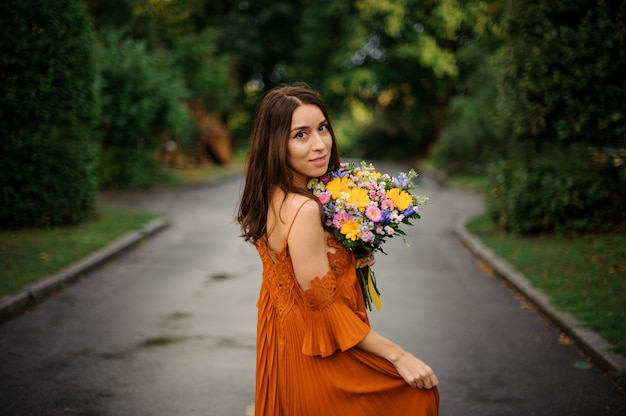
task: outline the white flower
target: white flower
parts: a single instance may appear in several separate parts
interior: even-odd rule
[[[390,217],[391,221],[397,224],[400,224],[405,217],[405,216],[401,214],[396,210],[394,210],[393,212],[392,210]]]

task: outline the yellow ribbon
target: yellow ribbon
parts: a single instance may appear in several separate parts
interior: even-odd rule
[[[370,294],[372,301],[375,305],[376,309],[380,311],[382,305],[382,301],[379,296],[374,287],[374,286],[371,275],[372,275],[371,271],[372,270],[368,268],[368,290]]]

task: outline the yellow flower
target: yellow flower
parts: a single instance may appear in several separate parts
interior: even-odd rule
[[[364,212],[365,208],[370,202],[369,194],[367,189],[354,187],[348,191],[350,195],[348,199],[348,203],[356,205],[360,212]]]
[[[386,192],[388,198],[393,201],[394,205],[399,211],[403,211],[413,204],[413,200],[412,195],[405,191],[398,188],[393,188]]]
[[[349,186],[354,183],[347,177],[336,177],[326,184],[326,189],[332,193],[332,199],[336,199],[340,197],[341,193],[349,191]]]
[[[359,239],[361,235],[360,230],[360,224],[353,220],[351,220],[342,225],[340,231],[346,238],[350,240],[355,241]]]

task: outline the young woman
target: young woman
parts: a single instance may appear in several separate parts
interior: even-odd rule
[[[244,186],[237,219],[242,228],[242,237],[256,246],[263,264],[263,278],[258,305],[255,413],[263,416],[334,415],[437,415],[439,406],[438,381],[431,368],[401,347],[371,330],[356,274],[356,264],[353,254],[341,246],[323,226],[321,205],[306,188],[308,180],[338,168],[340,160],[334,134],[326,106],[319,94],[304,86],[284,86],[269,91],[260,104],[252,132]]]

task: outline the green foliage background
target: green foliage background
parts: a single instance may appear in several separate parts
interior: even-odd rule
[[[102,152],[98,170],[100,187],[112,186],[126,188],[149,187],[158,175],[158,166],[154,156],[154,151],[159,145],[163,132],[167,129],[171,129],[174,136],[184,142],[190,139],[193,129],[191,117],[182,107],[182,101],[188,94],[181,75],[175,71],[168,55],[159,51],[150,51],[143,42],[130,39],[124,39],[117,33],[113,32],[102,35],[98,55],[100,73],[101,114],[99,129],[102,141]]]
[[[94,128],[96,95],[94,85],[96,70],[92,55],[94,39],[89,20],[83,4],[72,0],[39,0],[32,2],[8,0],[0,3],[0,72],[3,76],[0,85],[0,199],[0,223],[3,228],[37,227],[77,223],[92,217],[97,183],[93,175],[96,155]]]
[[[497,165],[489,172],[487,198],[491,217],[505,230],[524,234],[558,230],[592,231],[612,229],[626,218],[626,176],[623,156],[603,162],[593,157],[591,150],[626,154],[626,84],[622,69],[626,66],[626,3],[606,1],[559,1],[536,0],[523,3],[508,2],[505,17],[506,34],[500,73],[501,94],[498,99],[498,114],[504,122],[506,145],[501,157],[511,162]]]
[[[626,111],[624,69],[626,29],[624,2],[580,0],[510,2],[503,0],[345,0],[260,0],[256,1],[160,0],[98,0],[81,3],[38,1],[36,8],[16,1],[3,2],[2,69],[8,81],[2,85],[2,122],[7,166],[22,166],[43,146],[61,146],[64,157],[86,178],[78,206],[56,201],[70,214],[44,216],[32,224],[82,220],[89,216],[94,186],[149,187],[161,176],[154,155],[165,137],[171,137],[182,147],[199,136],[189,106],[198,102],[232,131],[234,152],[244,154],[255,108],[264,92],[281,83],[306,82],[323,94],[332,110],[344,156],[395,160],[431,158],[437,168],[450,173],[489,173],[488,204],[502,229],[525,233],[558,229],[592,230],[603,221],[611,225],[624,219],[615,213],[623,204]],[[537,179],[547,172],[557,172],[573,189],[594,188],[583,192],[591,202],[581,213],[603,200],[616,208],[602,219],[567,225],[569,214],[556,221],[555,200],[564,201],[565,184]],[[35,201],[32,189],[58,189],[48,184],[34,188],[24,183],[25,172],[47,178],[59,163],[50,159],[37,164],[38,171],[13,172],[5,176],[4,199]],[[86,16],[80,4],[86,7],[91,21],[68,26],[73,12]],[[3,208],[6,216],[27,208]],[[24,204],[33,212],[42,202]],[[536,211],[538,218],[520,218]],[[73,176],[63,169],[65,182]],[[568,202],[558,210],[570,212]],[[595,188],[613,190],[606,195]],[[542,195],[530,203],[532,193]],[[532,210],[510,208],[532,206]]]

